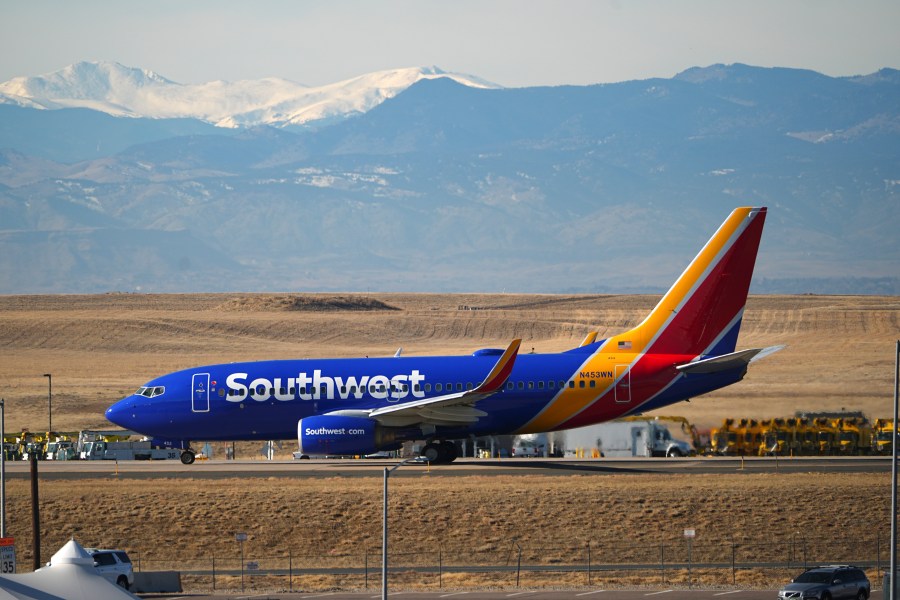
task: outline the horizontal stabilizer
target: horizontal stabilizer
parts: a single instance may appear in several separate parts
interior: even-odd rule
[[[714,357],[690,362],[676,367],[679,372],[690,374],[707,374],[730,370],[744,366],[754,361],[769,355],[786,347],[782,345],[755,349],[749,349]]]

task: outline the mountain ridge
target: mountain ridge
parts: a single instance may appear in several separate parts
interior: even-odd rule
[[[894,232],[900,219],[900,81],[891,70],[865,78],[833,78],[799,70],[716,65],[695,84],[674,77],[592,86],[479,89],[442,78],[420,80],[364,113],[317,127],[300,128],[261,126],[226,129],[194,120],[122,119],[84,109],[40,110],[0,105],[0,272],[0,293],[130,291],[455,291],[579,292],[662,291],[735,205],[770,206],[753,291],[900,293],[900,241]]]
[[[119,117],[158,118],[193,118],[225,128],[251,127],[264,124],[279,127],[306,126],[311,123],[363,113],[422,79],[449,78],[475,87],[497,87],[477,77],[443,71],[437,67],[420,67],[379,71],[322,86],[312,87],[276,77],[232,82],[214,81],[198,84],[181,84],[168,79],[150,70],[128,67],[112,61],[87,62],[82,61],[45,75],[16,77],[0,84],[0,103],[38,109],[87,108]]]

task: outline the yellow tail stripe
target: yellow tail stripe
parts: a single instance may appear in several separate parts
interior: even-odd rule
[[[643,322],[630,331],[609,338],[571,377],[578,382],[583,372],[596,373],[615,372],[615,366],[633,364],[645,351],[648,346],[669,321],[675,311],[703,279],[734,237],[754,209],[750,206],[735,209]],[[521,432],[537,432],[550,431],[579,413],[603,395],[615,383],[615,379],[598,379],[594,388],[584,387],[565,388],[544,410],[518,431]]]

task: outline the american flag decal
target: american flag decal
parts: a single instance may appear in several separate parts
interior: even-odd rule
[[[631,341],[619,341],[618,344],[618,349],[621,350],[629,350],[633,347]]]

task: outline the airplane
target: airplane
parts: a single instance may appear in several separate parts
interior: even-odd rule
[[[751,362],[780,350],[782,346],[735,351],[738,335],[767,211],[766,207],[742,207],[734,210],[640,325],[607,339],[597,340],[597,332],[590,332],[579,346],[560,353],[517,354],[522,340],[515,339],[505,348],[486,348],[465,356],[401,356],[399,350],[393,357],[280,360],[218,364],[177,371],[152,380],[105,411],[108,420],[127,429],[160,439],[217,441],[298,439],[300,453],[308,455],[362,455],[399,448],[406,441],[424,441],[423,458],[437,464],[452,462],[458,455],[453,441],[477,436],[545,432],[575,428],[653,410],[736,383],[744,377]],[[187,442],[180,459],[187,465],[193,462],[196,454]]]

